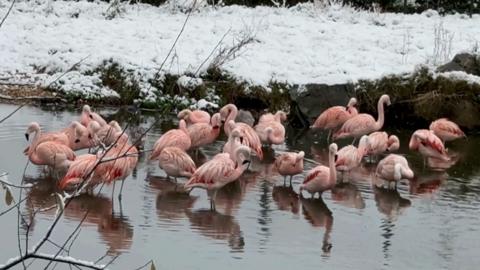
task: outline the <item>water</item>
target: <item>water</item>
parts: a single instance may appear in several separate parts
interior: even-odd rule
[[[480,221],[479,217],[480,201],[480,161],[477,154],[480,149],[480,136],[471,135],[467,140],[454,142],[448,146],[457,156],[457,163],[445,171],[424,170],[421,157],[405,148],[412,130],[391,130],[399,134],[402,144],[400,152],[406,154],[417,176],[415,181],[400,183],[397,192],[386,191],[372,187],[370,173],[376,166],[368,165],[352,173],[353,183],[337,187],[334,193],[326,192],[321,200],[298,198],[298,186],[304,178],[301,174],[293,178],[293,188],[283,187],[283,178],[273,173],[271,161],[252,163],[253,171],[243,175],[239,181],[222,189],[217,196],[217,213],[211,212],[205,191],[196,189],[190,196],[177,192],[182,189],[165,180],[163,172],[154,164],[141,157],[136,172],[126,179],[121,206],[116,195],[112,199],[110,186],[105,186],[99,196],[82,195],[72,202],[52,234],[53,243],[62,244],[88,211],[78,237],[70,251],[73,257],[94,261],[106,254],[102,262],[106,263],[118,255],[111,268],[116,269],[134,269],[153,259],[158,269],[248,269],[293,269],[406,269],[477,269],[479,263]],[[34,107],[24,107],[0,126],[0,171],[7,171],[11,182],[19,184],[27,158],[21,153],[27,144],[23,135],[29,122],[38,121],[45,130],[58,130],[79,116],[79,112],[47,110]],[[52,178],[44,174],[41,169],[30,164],[27,168],[25,181],[35,185],[27,193],[28,198],[22,208],[25,218],[34,221],[28,233],[30,246],[37,242],[46,232],[54,217],[55,209],[41,211],[34,215],[33,211],[55,205],[55,197],[51,196],[54,186]],[[306,154],[305,171],[316,165],[308,160],[325,162],[327,158],[326,145],[322,138],[310,132],[288,129],[287,144],[275,148],[276,152],[291,150],[304,150]],[[0,217],[1,247],[0,264],[18,255],[16,210]],[[145,149],[151,147],[157,138],[174,124],[171,119],[159,120],[148,136]],[[199,159],[204,161],[219,151],[225,140],[223,136],[219,141],[203,149]],[[124,124],[130,118],[128,114],[105,110],[103,114]],[[155,120],[155,115],[145,115],[129,123],[146,127]],[[6,115],[17,107],[1,104],[0,116]],[[57,250],[53,244],[47,243],[41,251],[51,253]],[[43,268],[47,263],[37,260],[31,265],[35,269]],[[21,242],[25,241],[27,230],[25,226],[20,226]],[[2,199],[0,203],[0,212],[8,208]],[[56,269],[70,269],[64,265],[58,265]],[[14,190],[13,195],[18,199],[18,190]],[[266,155],[273,157],[273,151]]]

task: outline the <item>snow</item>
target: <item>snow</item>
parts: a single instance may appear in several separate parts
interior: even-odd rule
[[[467,82],[470,84],[476,84],[480,85],[480,77],[461,71],[451,71],[449,72],[444,72],[436,74],[436,76],[439,76],[454,80],[466,81]]]
[[[200,78],[196,78],[184,75],[183,75],[177,79],[177,85],[179,85],[181,87],[189,89],[194,89],[194,88],[203,84],[203,80]]]
[[[312,4],[302,4],[288,9],[265,7],[250,8],[237,6],[218,7],[198,6],[191,16],[173,52],[163,67],[163,72],[178,74],[195,74],[197,69],[201,66],[200,73],[207,68],[208,63],[203,65],[214,49],[223,36],[227,33],[222,45],[216,49],[230,47],[243,35],[254,34],[254,42],[248,44],[237,53],[235,59],[227,62],[221,67],[236,76],[253,84],[266,85],[272,80],[295,84],[318,83],[332,84],[354,82],[360,79],[375,79],[385,75],[411,72],[418,64],[439,65],[459,52],[471,51],[480,40],[480,15],[475,15],[471,18],[459,14],[444,16],[432,11],[411,15],[360,11],[347,7],[333,6],[322,9],[315,8]],[[104,15],[109,3],[100,2],[48,1],[50,6],[32,1],[16,3],[10,15],[0,30],[0,77],[47,85],[80,60],[85,58],[74,71],[63,77],[62,90],[89,95],[116,95],[98,84],[98,74],[84,75],[109,58],[119,63],[127,70],[134,70],[144,87],[142,91],[146,98],[154,100],[153,88],[149,86],[146,78],[152,78],[163,61],[178,34],[186,17],[181,11],[178,2],[158,7],[140,4],[123,6],[124,12],[118,17],[108,20]],[[445,37],[451,37],[451,41],[441,38],[444,50],[435,49],[435,30],[441,26]],[[10,3],[3,1],[0,5],[0,14],[5,14]]]

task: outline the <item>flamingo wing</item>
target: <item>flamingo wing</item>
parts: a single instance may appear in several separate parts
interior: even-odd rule
[[[303,184],[306,184],[316,178],[320,176],[329,178],[328,177],[328,172],[329,172],[327,167],[320,165],[310,170],[305,177]]]

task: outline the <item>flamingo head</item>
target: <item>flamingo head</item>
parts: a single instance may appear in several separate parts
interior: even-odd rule
[[[329,145],[329,152],[335,156],[335,160],[337,158],[337,154],[336,154],[338,150],[338,145],[335,143],[333,143]]]
[[[211,124],[213,128],[220,128],[220,127],[222,124],[221,116],[220,113],[216,113],[212,116],[211,120]]]
[[[387,105],[388,106],[392,105],[391,104],[391,101],[389,96],[385,94],[381,96],[380,99],[382,102],[383,103]]]
[[[178,116],[179,119],[184,119],[188,118],[191,112],[191,110],[187,109],[183,109],[185,110],[180,111],[177,116]]]
[[[220,109],[221,121],[224,122],[228,116],[228,115],[234,110],[232,109],[237,107],[233,104],[228,104],[226,105]]]
[[[89,131],[93,133],[97,133],[101,128],[100,124],[97,121],[93,120],[89,122],[87,127]],[[112,122],[114,122],[113,120]]]
[[[82,113],[83,112],[87,114],[91,117],[91,109],[89,105],[84,105],[82,109]]]
[[[31,122],[29,125],[25,134],[25,137],[28,142],[29,139],[29,134],[40,131],[40,125],[36,122]]]
[[[351,98],[350,99],[347,105],[347,109],[348,109],[355,106],[357,103],[357,99],[353,97]]]
[[[390,135],[388,139],[388,146],[387,151],[389,151],[389,152],[398,150],[400,146],[400,142],[398,137],[394,135]]]
[[[240,129],[233,129],[231,133],[230,134],[231,137],[235,139],[237,138],[239,139],[241,144],[243,144],[243,137]]]

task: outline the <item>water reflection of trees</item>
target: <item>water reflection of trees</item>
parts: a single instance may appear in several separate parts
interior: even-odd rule
[[[95,196],[87,194],[83,194],[73,198],[71,202],[65,210],[64,213],[65,218],[81,222],[85,216],[84,224],[93,224],[97,225],[97,229],[102,240],[109,248],[108,252],[111,254],[117,254],[124,250],[130,249],[133,237],[133,228],[130,224],[130,222],[126,216],[114,214],[112,200],[102,195]],[[31,213],[39,209],[49,209],[42,212],[48,215],[55,215],[56,208],[48,208],[56,204],[56,197],[51,195],[55,192],[55,180],[48,176],[44,176],[39,178],[28,178],[26,182],[34,183],[33,187],[29,190],[26,205],[28,207],[27,211]]]

